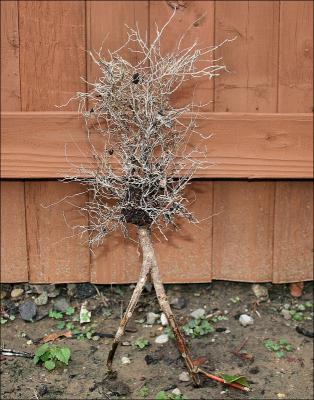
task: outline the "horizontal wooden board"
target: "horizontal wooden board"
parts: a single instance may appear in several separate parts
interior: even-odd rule
[[[212,164],[196,173],[196,177],[213,178],[311,178],[313,174],[313,147],[312,114],[289,114],[215,113],[203,113],[198,120],[199,129],[204,135],[213,134],[212,139],[202,139],[196,136],[190,146],[197,146],[206,151],[206,160]],[[59,178],[65,175],[73,173],[77,166],[84,164],[92,167],[92,160],[89,155],[88,143],[82,120],[78,116],[76,112],[5,112],[2,118],[1,172],[3,178]],[[92,136],[93,143],[97,148],[101,148],[101,141],[95,132]]]

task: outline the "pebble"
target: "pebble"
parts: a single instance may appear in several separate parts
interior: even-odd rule
[[[149,325],[153,325],[159,317],[159,314],[156,314],[152,312],[148,312],[150,313],[147,313],[146,319],[146,323]]]
[[[277,397],[278,399],[282,399],[286,398],[286,395],[283,393],[277,393]]]
[[[68,283],[67,286],[67,292],[68,296],[73,297],[75,295],[76,291],[76,286],[78,286],[74,283]]]
[[[75,297],[81,299],[85,299],[93,296],[97,294],[97,292],[95,288],[92,284],[88,283],[85,283],[81,284],[77,284],[75,292]]]
[[[185,298],[181,297],[176,297],[172,299],[170,303],[173,308],[179,310],[185,308],[187,303],[186,302]]]
[[[28,300],[23,303],[19,305],[19,312],[22,319],[26,321],[32,321],[35,316],[36,316],[37,310],[36,304],[32,301],[30,300]]]
[[[163,313],[162,313],[160,318],[161,324],[162,326],[166,326],[168,325],[168,321],[166,315]]]
[[[54,303],[54,309],[61,312],[65,312],[67,308],[71,307],[66,298],[60,297]]]
[[[55,284],[49,284],[51,285],[45,284],[38,284],[36,285],[29,285],[30,290],[34,293],[41,294],[44,292],[50,293],[56,290],[56,288]]]
[[[24,290],[20,288],[16,288],[12,290],[11,293],[11,298],[17,298],[23,295],[24,291]]]
[[[162,344],[167,343],[169,339],[168,335],[167,334],[163,334],[158,336],[157,336],[155,340],[155,343]]]
[[[152,355],[147,354],[144,358],[145,361],[147,365],[153,364],[153,365],[157,364],[160,360],[160,356],[159,358],[158,354],[150,354]]]
[[[123,365],[126,365],[131,363],[131,361],[127,356],[126,358],[125,356],[121,358],[121,361]]]
[[[240,315],[239,321],[241,325],[245,327],[246,326],[255,324],[254,323],[254,319],[250,316],[246,314],[241,314],[243,315]]]
[[[190,379],[189,373],[184,371],[185,372],[182,372],[179,376],[179,380],[183,382],[187,382],[191,380]]]
[[[100,336],[96,335],[94,336],[92,336],[92,340],[97,341],[100,339]]]
[[[283,316],[285,320],[289,320],[291,319],[291,315],[289,311],[290,310],[284,309],[283,310],[282,308],[281,313]]]
[[[131,342],[127,341],[124,341],[120,344],[123,346],[131,346]]]
[[[0,290],[0,298],[1,300],[5,299],[8,295],[8,292],[4,290]]]
[[[172,390],[172,393],[176,396],[181,396],[181,392],[179,388],[176,388]]]
[[[198,309],[194,311],[190,314],[193,318],[197,319],[203,317],[205,314],[205,310],[200,308],[201,309]]]
[[[35,300],[35,304],[39,306],[46,305],[48,302],[48,296],[47,292],[44,292],[38,296]]]
[[[258,284],[253,284],[252,286],[252,290],[256,298],[263,300],[267,300],[269,296],[268,291],[268,290],[265,286]]]
[[[286,303],[283,305],[283,307],[284,309],[289,310],[290,308],[290,304]]]

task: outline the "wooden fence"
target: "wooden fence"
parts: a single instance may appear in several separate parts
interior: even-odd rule
[[[80,150],[84,149],[84,128],[74,112],[76,105],[70,104],[65,110],[59,111],[54,105],[65,103],[77,90],[87,90],[80,76],[91,81],[97,74],[85,50],[99,48],[106,33],[111,33],[104,45],[115,50],[125,39],[124,23],[132,26],[137,22],[143,32],[147,31],[151,39],[154,34],[154,21],[161,25],[177,6],[175,21],[168,28],[164,50],[171,49],[179,34],[188,26],[192,26],[185,38],[187,45],[197,37],[201,45],[220,42],[226,38],[239,37],[219,51],[230,71],[214,81],[202,81],[196,92],[197,98],[209,104],[202,115],[209,119],[201,122],[203,128],[216,134],[208,146],[208,158],[216,164],[201,174],[191,186],[190,193],[195,192],[198,200],[191,207],[204,222],[197,227],[183,223],[179,234],[170,234],[168,242],[156,242],[157,252],[165,282],[208,282],[213,279],[259,282],[289,282],[313,279],[313,190],[312,119],[313,3],[308,1],[20,1],[2,1],[1,6],[1,50],[2,54],[1,91],[2,108],[1,263],[1,282],[69,282],[120,283],[136,281],[139,265],[139,256],[135,245],[114,233],[94,254],[74,236],[68,224],[83,224],[87,222],[85,217],[75,213],[74,207],[58,201],[67,195],[76,193],[81,189],[75,184],[66,185],[56,180],[69,168],[65,158],[65,144],[70,161],[77,163],[82,161]],[[186,99],[190,88],[185,88],[175,101],[179,103]],[[74,199],[79,205],[84,199],[78,197]]]

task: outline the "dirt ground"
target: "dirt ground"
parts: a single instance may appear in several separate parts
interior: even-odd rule
[[[298,299],[292,299],[286,285],[261,285],[268,289],[269,299],[258,304],[250,284],[217,281],[210,284],[176,285],[167,285],[166,289],[170,300],[178,297],[184,300],[179,309],[174,310],[180,324],[184,325],[192,318],[189,313],[200,308],[221,318],[208,318],[215,331],[196,338],[186,337],[194,358],[205,356],[207,360],[203,367],[215,375],[222,373],[245,376],[250,386],[250,393],[245,393],[213,381],[206,381],[201,388],[194,388],[191,382],[180,382],[179,375],[186,370],[171,337],[166,344],[155,344],[155,337],[165,330],[158,321],[152,326],[147,326],[144,321],[148,312],[160,312],[153,292],[145,291],[124,339],[125,345],[118,348],[114,364],[117,374],[116,380],[106,378],[105,362],[112,340],[109,336],[115,333],[122,311],[126,306],[132,291],[132,285],[110,287],[102,285],[97,286],[99,293],[88,298],[68,297],[66,285],[60,285],[61,293],[76,310],[73,316],[65,316],[59,321],[48,316],[34,322],[24,322],[16,311],[16,319],[1,325],[1,344],[6,348],[34,353],[39,344],[34,344],[38,338],[59,330],[56,326],[60,321],[71,322],[78,313],[83,302],[87,301],[87,308],[92,312],[90,327],[93,323],[92,339],[65,338],[57,340],[54,344],[70,347],[71,358],[68,366],[60,366],[50,373],[41,365],[34,365],[32,359],[17,357],[1,356],[1,399],[155,399],[158,392],[165,391],[170,397],[180,399],[172,394],[172,389],[179,388],[184,399],[313,399],[312,377],[313,371],[313,339],[297,331],[297,326],[313,332],[312,320],[313,290],[312,283],[306,283],[302,297]],[[280,357],[265,347],[265,341],[269,339],[277,343],[282,337],[294,347],[292,351],[286,352]],[[38,306],[39,318],[48,313],[57,298],[50,299],[47,305]],[[239,316],[244,313],[254,317],[254,324],[245,327],[240,324]],[[299,321],[284,318],[282,309],[297,310]],[[151,342],[149,346],[141,350],[133,344],[139,338],[144,338]],[[232,353],[248,338],[241,351],[243,356]],[[125,356],[130,359],[130,364],[123,365],[120,359]],[[29,299],[37,297],[29,292]],[[25,295],[17,303],[25,301]]]

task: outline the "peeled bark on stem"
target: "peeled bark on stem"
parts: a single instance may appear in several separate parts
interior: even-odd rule
[[[107,367],[109,371],[112,371],[112,364],[115,353],[119,343],[121,339],[125,332],[126,327],[128,322],[132,316],[137,303],[143,290],[149,274],[151,266],[151,259],[148,253],[143,254],[143,259],[142,266],[138,280],[127,308],[122,319],[121,319],[119,327],[117,331],[110,351],[107,360]]]
[[[143,255],[146,254],[150,257],[151,261],[151,274],[152,280],[159,304],[162,311],[163,311],[167,318],[174,335],[178,349],[185,362],[188,369],[190,375],[195,385],[200,385],[200,380],[198,376],[189,351],[187,347],[184,339],[178,326],[166,295],[164,287],[160,275],[149,230],[146,228],[140,228],[138,229],[140,241],[142,247]]]

